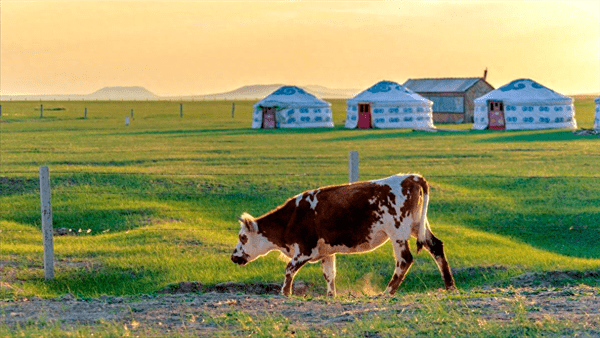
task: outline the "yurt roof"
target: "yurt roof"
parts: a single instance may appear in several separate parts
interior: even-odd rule
[[[400,103],[411,104],[419,103],[426,105],[432,105],[433,103],[429,100],[401,85],[395,82],[389,81],[381,81],[360,93],[346,102],[349,104],[356,104],[362,102]]]
[[[488,100],[498,100],[506,103],[519,104],[568,104],[572,103],[572,99],[556,92],[530,79],[517,79],[474,100],[475,103],[480,103],[485,102]]]
[[[283,86],[278,89],[255,104],[254,107],[280,107],[299,106],[322,107],[329,107],[330,103],[324,101],[296,86]]]

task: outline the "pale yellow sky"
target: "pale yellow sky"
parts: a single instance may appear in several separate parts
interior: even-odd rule
[[[106,86],[142,86],[159,95],[190,95],[229,91],[243,85],[281,83],[295,85],[317,84],[333,88],[365,88],[382,79],[403,83],[408,78],[431,77],[464,77],[481,76],[485,67],[489,69],[488,82],[497,87],[519,78],[531,78],[563,94],[600,93],[600,1],[239,1],[40,1],[2,0],[0,4],[0,90],[2,95],[25,94],[87,94]]]

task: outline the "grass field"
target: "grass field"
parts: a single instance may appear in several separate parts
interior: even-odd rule
[[[348,151],[357,150],[360,155],[360,179],[368,180],[403,172],[421,172],[432,185],[429,217],[434,233],[443,240],[459,289],[509,284],[510,278],[526,272],[564,270],[600,270],[600,139],[596,136],[580,136],[564,130],[498,132],[482,131],[429,133],[407,130],[344,130],[345,106],[343,100],[333,100],[335,129],[290,130],[250,130],[251,101],[235,102],[235,118],[231,116],[232,101],[183,102],[183,117],[179,117],[179,102],[43,102],[45,116],[40,119],[39,102],[3,102],[0,129],[0,231],[1,245],[0,298],[51,297],[70,293],[78,297],[149,294],[179,281],[199,281],[207,285],[229,281],[282,283],[285,265],[275,253],[241,268],[229,261],[239,227],[235,218],[245,210],[257,217],[302,190],[348,181]],[[338,294],[369,295],[382,291],[393,273],[392,247],[388,245],[370,254],[342,256],[338,258]],[[43,280],[38,170],[42,164],[50,167],[54,228],[69,228],[78,235],[55,237],[56,278],[48,282]],[[401,292],[421,292],[442,287],[442,282],[432,258],[420,253],[401,287]],[[592,128],[594,110],[593,97],[576,99],[576,117],[580,128]],[[325,289],[320,264],[305,266],[295,278],[309,282],[321,294]],[[443,128],[466,129],[469,125],[447,125]],[[129,126],[124,123],[133,108],[134,115]],[[598,280],[581,280],[576,283],[600,284]]]

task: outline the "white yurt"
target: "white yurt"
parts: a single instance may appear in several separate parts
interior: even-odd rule
[[[292,86],[283,86],[258,102],[254,105],[253,114],[252,128],[263,128],[267,129],[278,128],[301,128],[334,127],[332,112],[330,103],[320,99],[298,87]]]
[[[347,100],[347,115],[345,123],[345,128],[399,128],[430,129],[434,128],[432,116],[432,102],[407,88],[397,83],[389,81],[382,81],[360,93],[351,99]]]
[[[563,128],[576,129],[575,111],[572,98],[560,94],[530,79],[518,79],[474,100],[475,108],[473,129],[482,130],[486,129],[497,130],[551,129],[559,129]]]
[[[599,97],[595,99],[595,110],[594,129],[596,130],[600,130],[600,97]]]

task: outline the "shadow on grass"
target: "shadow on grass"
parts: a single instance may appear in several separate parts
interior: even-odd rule
[[[105,232],[125,231],[144,226],[153,225],[169,218],[161,213],[158,209],[145,207],[135,208],[121,208],[99,209],[95,208],[83,209],[83,207],[53,206],[53,225],[54,229],[64,228],[72,230],[72,233],[79,233],[95,235]],[[39,227],[40,221],[39,210],[27,211],[9,214],[3,217],[7,220],[23,224],[29,224],[33,226]]]
[[[30,193],[34,193],[39,190],[39,179],[35,179],[26,177],[0,177],[0,186],[2,187],[0,190],[0,196],[7,196],[25,194]]]
[[[126,135],[130,136],[147,135],[205,135],[212,138],[220,136],[238,136],[249,135],[253,136],[257,135],[298,134],[314,134],[327,133],[341,129],[337,128],[289,128],[267,129],[239,128],[211,128],[209,129],[200,129],[164,130],[159,130],[139,131],[108,134],[106,135],[121,136]]]
[[[342,136],[323,139],[322,142],[333,142],[356,141],[378,140],[389,139],[411,138],[414,137],[422,137],[431,134],[426,132],[421,131],[405,130],[394,130],[392,131],[388,130],[372,129],[367,130],[345,130],[347,135]]]
[[[128,269],[119,267],[103,267],[91,269],[74,269],[57,273],[55,279],[47,282],[43,282],[45,287],[58,294],[65,294],[70,293],[77,297],[97,297],[101,295],[108,295],[117,296],[137,294],[147,294],[156,291],[157,287],[165,278],[167,274],[165,271],[155,270],[147,268],[137,267]]]
[[[491,131],[487,133],[490,135],[497,134],[492,137],[482,139],[475,142],[490,143],[509,143],[532,142],[547,142],[568,141],[585,139],[585,136],[578,135],[569,130],[536,130],[534,131],[507,131],[495,132]]]
[[[568,178],[505,178],[497,177],[491,178],[479,177],[475,180],[455,180],[447,184],[461,187],[458,191],[466,191],[476,189],[467,200],[454,192],[441,190],[435,193],[429,209],[443,221],[457,222],[465,226],[478,230],[518,239],[537,248],[566,256],[586,258],[600,258],[600,251],[597,244],[600,239],[600,195],[594,192],[600,191],[600,180],[593,178],[574,177]],[[541,191],[543,195],[531,194],[532,191]]]
[[[97,235],[106,232],[117,232],[174,221],[184,221],[190,216],[194,221],[199,217],[207,217],[213,221],[224,221],[238,227],[236,217],[247,211],[258,215],[285,201],[293,193],[284,187],[275,188],[267,185],[257,185],[251,182],[240,181],[234,177],[231,182],[223,183],[220,177],[209,180],[199,180],[195,178],[176,178],[129,174],[77,173],[79,174],[54,175],[51,182],[52,190],[53,224],[55,229],[67,228],[78,234],[79,228],[85,234]],[[4,185],[0,196],[12,200],[10,206],[2,210],[2,218],[11,221],[36,228],[40,228],[39,183],[36,179],[18,177],[16,178],[2,178]]]

